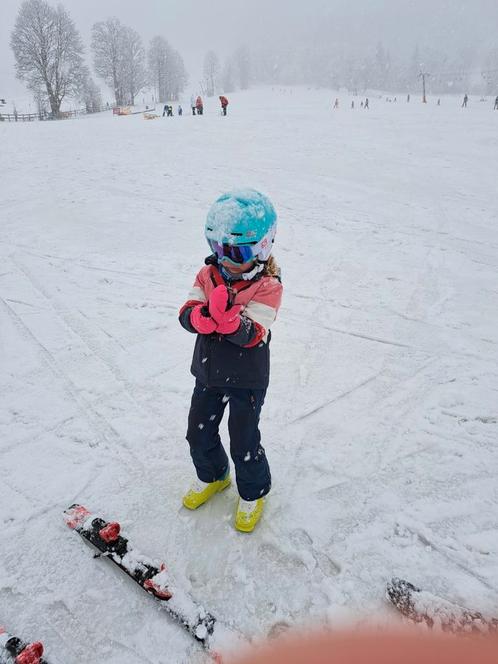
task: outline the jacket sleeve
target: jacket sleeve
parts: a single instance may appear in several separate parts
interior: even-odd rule
[[[181,308],[179,312],[179,323],[188,331],[197,334],[197,332],[190,322],[190,315],[194,307],[200,304],[205,304],[207,300],[204,289],[203,270],[201,270],[197,275],[194,284],[189,292],[188,299]]]
[[[253,298],[247,305],[241,315],[241,323],[238,330],[234,334],[224,337],[230,342],[243,347],[250,348],[255,346],[262,342],[266,344],[269,328],[276,318],[281,303],[282,295],[282,286],[279,280],[275,278],[271,278],[263,282]]]

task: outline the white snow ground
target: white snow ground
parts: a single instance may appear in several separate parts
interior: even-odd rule
[[[379,617],[390,612],[384,600],[385,583],[394,573],[443,596],[485,611],[498,609],[498,287],[497,112],[473,98],[469,109],[460,109],[458,98],[444,97],[442,105],[371,100],[371,111],[351,110],[344,96],[339,111],[330,111],[334,94],[321,91],[267,89],[232,95],[228,118],[219,117],[216,101],[208,103],[205,116],[147,120],[106,115],[56,123],[0,124],[1,153],[0,246],[0,622],[23,637],[43,640],[53,664],[173,664],[190,660],[196,646],[140,589],[99,560],[63,525],[62,510],[75,500],[122,522],[137,548],[165,561],[179,582],[214,613],[249,636],[261,637],[279,620],[298,625],[343,619],[344,615]],[[282,266],[285,293],[272,344],[272,380],[262,418],[262,431],[275,482],[263,521],[251,537],[232,528],[236,490],[230,489],[194,514],[180,508],[180,497],[193,472],[184,435],[193,379],[188,372],[194,339],[177,323],[177,312],[207,251],[202,228],[209,204],[225,189],[250,185],[270,194],[280,215],[275,254]]]

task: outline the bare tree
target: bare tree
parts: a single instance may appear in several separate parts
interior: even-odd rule
[[[205,54],[203,73],[206,87],[207,96],[211,97],[215,94],[217,87],[220,68],[219,60],[217,54],[211,50]]]
[[[48,114],[48,110],[46,104],[46,92],[44,95],[43,90],[39,89],[33,93],[38,115],[40,120],[45,118]]]
[[[241,89],[246,89],[249,87],[251,80],[251,58],[249,50],[246,46],[240,46],[235,52],[234,56],[240,85]]]
[[[148,52],[148,59],[149,77],[150,83],[154,86],[157,98],[162,101],[169,101],[178,98],[179,94],[185,89],[188,79],[183,59],[177,50],[172,48],[168,42],[161,36],[156,36],[151,40]]]
[[[87,113],[94,113],[100,111],[102,107],[102,99],[99,88],[90,76],[88,75],[81,87],[80,98],[85,107]]]
[[[82,54],[83,47],[78,31],[66,10],[60,4],[55,10],[44,0],[25,0],[21,5],[11,37],[10,44],[15,56],[17,77],[25,82],[37,99],[41,94],[46,97],[54,117],[58,116],[62,102],[68,96],[77,96],[84,69]]]
[[[116,106],[124,105],[126,97],[126,71],[123,45],[124,29],[118,18],[110,18],[105,21],[95,23],[92,29],[92,40],[91,45],[94,57],[94,68],[97,73],[113,91]]]
[[[235,88],[234,73],[234,68],[233,64],[231,60],[227,58],[224,63],[221,75],[221,83],[222,89],[224,93],[229,93],[233,92]]]
[[[481,73],[482,77],[486,84],[486,90],[487,94],[496,94],[498,91],[498,48],[493,48],[488,54],[484,64],[486,69]]]
[[[164,102],[168,100],[167,91],[168,70],[171,48],[166,40],[160,36],[156,36],[151,40],[148,52],[148,59],[149,79],[155,90],[156,98]]]
[[[184,90],[188,82],[188,76],[183,59],[179,52],[173,48],[172,61],[171,90],[174,99],[177,99]]]
[[[144,88],[147,83],[147,79],[145,65],[145,53],[140,35],[136,31],[129,27],[122,27],[122,40],[124,76],[124,83],[125,93],[132,106],[135,102],[135,96]]]

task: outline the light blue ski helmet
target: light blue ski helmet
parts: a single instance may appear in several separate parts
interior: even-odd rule
[[[212,250],[216,252],[215,245],[251,246],[253,257],[263,261],[267,260],[271,253],[276,229],[277,214],[269,198],[254,189],[241,189],[228,192],[219,197],[213,204],[208,213],[205,226],[205,236]]]

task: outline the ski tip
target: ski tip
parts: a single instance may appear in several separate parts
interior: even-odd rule
[[[78,504],[74,504],[64,511],[64,520],[67,526],[72,529],[75,529],[82,525],[88,518],[92,514],[83,506]]]

